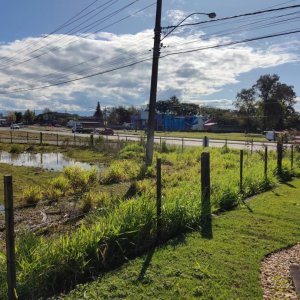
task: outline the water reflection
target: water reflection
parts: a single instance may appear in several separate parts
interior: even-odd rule
[[[3,213],[5,208],[4,209],[4,205],[0,205],[0,213]]]
[[[85,169],[90,169],[96,167],[102,169],[103,165],[90,165],[92,164],[78,162],[73,159],[69,158],[65,156],[61,153],[32,153],[26,152],[18,154],[14,154],[4,151],[0,151],[0,162],[3,163],[10,164],[16,166],[37,167],[45,169],[57,171],[61,171],[64,167],[69,166],[78,166]]]

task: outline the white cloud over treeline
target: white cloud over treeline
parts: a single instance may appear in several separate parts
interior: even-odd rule
[[[97,35],[75,36],[55,35],[43,38],[28,38],[4,45],[0,45],[0,110],[42,109],[48,107],[53,110],[82,111],[93,111],[98,100],[103,105],[143,105],[148,102],[151,73],[151,62],[153,42],[153,30],[146,30],[135,34],[122,34],[102,33]],[[255,48],[244,44],[228,47],[193,52],[185,54],[164,57],[166,54],[181,51],[206,47],[228,42],[228,38],[212,37],[206,41],[201,33],[184,36],[171,36],[165,40],[160,63],[158,91],[158,99],[165,99],[175,94],[186,101],[199,103],[208,96],[226,89],[226,85],[238,83],[238,76],[259,68],[267,68],[298,61],[299,57],[296,50],[300,48],[298,43],[293,42],[278,46],[274,45],[262,48]],[[5,94],[15,90],[32,88],[45,86],[115,69],[145,59],[150,59],[142,63],[68,84],[36,90]]]

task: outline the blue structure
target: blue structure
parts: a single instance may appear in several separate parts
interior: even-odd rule
[[[170,114],[156,114],[155,118],[156,122],[155,130],[168,131],[180,131],[199,130],[203,130],[203,126],[204,122],[202,117],[198,116],[177,116]],[[146,129],[147,125],[147,119],[143,116],[138,115],[131,117],[131,121],[134,125],[134,128],[141,129]]]

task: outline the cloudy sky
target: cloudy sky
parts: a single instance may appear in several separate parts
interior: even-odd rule
[[[94,111],[98,100],[102,106],[129,105],[142,106],[148,103],[149,96],[155,10],[155,0],[43,0],[11,0],[3,2],[0,14],[0,111],[32,109],[39,110],[46,108],[57,111],[77,112],[88,115]],[[300,97],[300,33],[286,34],[279,37],[229,45],[235,42],[299,30],[300,1],[268,0],[263,1],[255,0],[245,2],[235,0],[217,1],[163,0],[163,10],[162,27],[176,25],[191,13],[217,13],[217,21],[178,28],[163,39],[170,29],[164,29],[159,70],[158,99],[167,99],[175,94],[182,101],[217,107],[232,108],[232,103],[238,91],[252,86],[261,75],[277,73],[283,82],[294,86],[296,93]],[[225,20],[218,19],[264,10],[284,8],[288,6],[297,6],[268,12]],[[183,24],[209,21],[207,16],[198,14],[190,17]],[[300,98],[295,108],[300,111]]]

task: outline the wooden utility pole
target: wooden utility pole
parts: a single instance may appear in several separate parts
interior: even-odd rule
[[[155,33],[154,38],[153,57],[152,70],[151,83],[149,105],[149,111],[147,129],[147,133],[146,156],[146,165],[152,165],[153,156],[154,140],[155,118],[156,103],[157,93],[158,71],[160,53],[161,33],[161,26],[162,4],[162,0],[157,0],[156,13],[156,17],[154,33]]]

